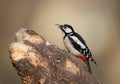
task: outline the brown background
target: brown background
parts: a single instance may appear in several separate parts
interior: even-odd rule
[[[51,44],[54,44],[58,46],[63,49],[65,49],[62,41],[62,37],[61,32],[60,30],[56,28],[54,24],[58,23],[61,24],[68,23],[66,24],[71,24],[78,33],[82,35],[82,36],[86,41],[89,47],[93,53],[93,55],[96,60],[98,64],[98,66],[92,65],[93,74],[97,76],[103,84],[120,84],[120,31],[120,24],[119,26],[120,18],[120,11],[119,13],[120,7],[119,0],[66,0],[0,0],[0,84],[21,84],[21,80],[20,79],[17,75],[10,61],[8,51],[8,47],[10,44],[14,39],[14,33],[19,29],[23,27],[35,30],[36,31],[41,35],[45,37]]]

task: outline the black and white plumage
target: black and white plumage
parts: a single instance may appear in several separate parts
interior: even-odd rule
[[[71,25],[66,24],[62,25],[56,24],[58,27],[59,28],[62,30],[64,36],[63,37],[63,41],[65,46],[69,52],[70,52],[77,57],[82,59],[87,65],[88,69],[89,72],[92,73],[91,68],[89,62],[90,61],[92,61],[96,64],[95,60],[92,58],[92,56],[91,52],[87,46],[85,41],[84,40],[79,34],[74,31]]]

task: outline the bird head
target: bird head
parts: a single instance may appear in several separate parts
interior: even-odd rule
[[[61,29],[63,33],[67,34],[74,33],[74,31],[71,25],[66,24],[62,25],[58,24],[55,24],[57,27]]]

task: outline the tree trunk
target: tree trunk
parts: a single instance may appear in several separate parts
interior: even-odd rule
[[[41,36],[37,33],[31,30],[25,29],[20,29],[16,34],[15,42],[12,43],[9,47],[10,58],[12,63],[18,74],[21,77],[23,84],[100,84],[100,83],[97,78],[88,72],[87,71],[83,66],[75,61],[74,62],[70,56],[71,54],[65,51],[60,49],[56,46],[55,45],[51,45]]]

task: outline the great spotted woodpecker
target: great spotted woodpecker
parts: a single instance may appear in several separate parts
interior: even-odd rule
[[[72,54],[78,58],[82,59],[87,66],[88,68],[88,72],[92,73],[89,61],[95,62],[93,63],[96,64],[95,60],[92,58],[92,56],[91,52],[87,46],[85,41],[84,40],[79,34],[74,31],[71,25],[66,24],[62,25],[56,24],[58,28],[60,28],[62,30],[63,34],[63,40],[64,44],[68,51],[72,53]]]

